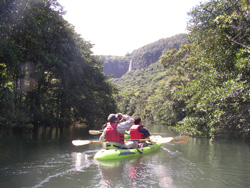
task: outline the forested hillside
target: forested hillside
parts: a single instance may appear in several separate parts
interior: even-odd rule
[[[83,122],[90,126],[97,123],[99,119],[102,123],[110,111],[114,111],[116,108],[115,102],[112,97],[114,89],[108,81],[102,72],[102,61],[95,56],[93,56],[91,51],[92,45],[80,37],[69,23],[63,19],[63,9],[53,0],[8,0],[1,1],[0,8],[0,110],[0,126],[9,127],[31,128],[39,126],[58,126],[62,127],[77,122]]]
[[[160,58],[159,62],[151,64],[149,67],[137,69],[130,72],[120,78],[112,80],[120,90],[116,97],[119,108],[122,112],[140,116],[145,120],[149,120],[155,123],[168,125],[183,134],[189,134],[195,136],[208,136],[213,138],[222,134],[232,134],[240,136],[245,136],[249,135],[250,125],[250,112],[249,108],[250,102],[250,31],[249,27],[250,23],[250,2],[243,0],[211,0],[197,6],[189,13],[190,19],[188,25],[189,35],[188,33],[189,43],[167,51]],[[152,62],[151,57],[147,62]]]
[[[186,44],[187,42],[187,35],[185,34],[177,34],[177,35],[167,38],[161,39],[157,41],[150,44],[146,45],[143,47],[133,51],[129,56],[131,57],[132,63],[132,70],[136,70],[142,68],[146,68],[153,63],[154,63],[159,60],[159,59],[166,51],[174,48],[178,48],[181,44]]]
[[[101,56],[101,58],[104,62],[103,66],[104,66],[103,70],[105,74],[108,74],[113,76],[113,78],[119,78],[129,70],[129,65],[131,66],[131,70],[135,70],[143,68],[145,68],[159,60],[159,59],[163,54],[165,52],[170,49],[174,48],[178,48],[181,44],[183,44],[187,43],[187,35],[185,34],[179,34],[172,37],[167,38],[158,40],[158,41],[152,43],[144,46],[138,49],[134,50],[131,54],[127,54],[126,56]]]
[[[119,108],[122,112],[135,115],[140,115],[144,119],[150,121],[156,121],[160,124],[174,125],[178,119],[184,118],[183,113],[178,112],[179,108],[174,110],[177,112],[173,112],[174,109],[169,110],[172,114],[164,114],[167,108],[172,108],[172,101],[167,98],[164,86],[170,82],[169,78],[170,79],[173,74],[173,69],[164,69],[163,65],[159,63],[160,57],[164,54],[161,52],[174,48],[178,49],[180,45],[187,43],[187,35],[183,34],[178,34],[178,35],[157,41],[134,51],[131,55],[131,59],[139,61],[133,63],[136,68],[132,68],[132,70],[128,72],[120,78],[114,78],[110,80],[116,84],[119,91],[119,95],[116,95],[117,103]],[[182,103],[177,105],[182,106]],[[175,106],[178,104],[174,104]]]
[[[50,126],[64,126],[77,122],[83,122],[90,125],[101,125],[109,113],[117,111],[117,104],[120,111],[132,115],[140,115],[142,119],[170,126],[181,133],[196,136],[208,136],[213,138],[221,134],[232,134],[242,136],[249,136],[250,124],[250,36],[250,2],[245,0],[210,0],[193,8],[189,13],[188,34],[181,34],[154,42],[132,52],[123,57],[105,56],[94,56],[91,51],[92,45],[80,37],[69,23],[63,19],[63,10],[55,0],[7,0],[1,1],[0,13],[0,126],[13,127],[35,127],[43,125]],[[113,75],[110,81],[104,73]]]

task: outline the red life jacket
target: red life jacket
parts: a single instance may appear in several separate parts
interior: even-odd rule
[[[105,138],[107,142],[115,142],[124,144],[124,134],[118,133],[116,129],[116,128],[118,124],[116,123],[111,123],[113,124],[107,123],[107,128],[105,134]]]
[[[130,135],[131,139],[145,139],[145,137],[143,133],[139,132],[139,127],[143,126],[141,125],[132,125],[131,129],[130,130]]]

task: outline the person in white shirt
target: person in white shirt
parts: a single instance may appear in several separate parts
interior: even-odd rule
[[[128,115],[123,115],[122,113],[118,113],[116,114],[110,114],[107,119],[108,122],[107,125],[99,139],[99,140],[104,142],[106,143],[106,147],[107,149],[118,148],[137,148],[138,146],[139,145],[135,142],[130,141],[128,142],[124,142],[124,133],[128,130],[130,129],[134,122],[134,119]]]

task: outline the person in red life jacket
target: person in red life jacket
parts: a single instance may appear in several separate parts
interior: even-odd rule
[[[130,135],[131,139],[149,139],[150,134],[146,127],[143,124],[142,126],[142,121],[140,117],[139,116],[135,116],[134,119],[134,124],[131,128],[130,131]],[[147,144],[149,143],[142,142],[140,143],[144,143],[143,146],[149,145]]]
[[[107,125],[99,139],[101,141],[105,141],[106,147],[107,149],[118,148],[137,148],[138,146],[139,145],[135,142],[124,142],[124,135],[125,131],[130,129],[134,122],[134,119],[131,117],[127,115],[123,115],[122,113],[117,113],[119,114],[110,114],[107,119]]]

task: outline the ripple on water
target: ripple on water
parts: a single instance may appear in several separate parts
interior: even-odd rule
[[[249,163],[238,163],[238,161],[232,162],[227,165],[224,164],[227,159],[221,160],[216,159],[210,160],[202,158],[190,158],[184,155],[183,153],[177,157],[176,156],[177,153],[167,149],[168,157],[168,164],[172,167],[171,173],[173,177],[175,183],[179,187],[216,187],[225,188],[232,187],[236,188],[245,185],[245,187],[250,187],[250,177],[248,173],[248,168],[250,167]],[[181,179],[181,182],[178,182],[178,179]],[[228,164],[228,160],[226,163]],[[245,168],[243,167],[245,164]]]
[[[55,158],[53,158],[49,159],[45,165],[39,166],[42,172],[42,174],[48,174],[42,178],[41,178],[40,182],[35,185],[34,188],[41,187],[42,187],[46,184],[53,184],[53,183],[57,178],[61,179],[62,178],[74,181],[76,180],[75,176],[81,172],[85,172],[85,169],[89,168],[94,162],[92,158],[95,151],[87,151],[83,152],[73,152],[70,154],[65,154],[59,155]],[[77,179],[80,181],[81,181],[81,179]]]

